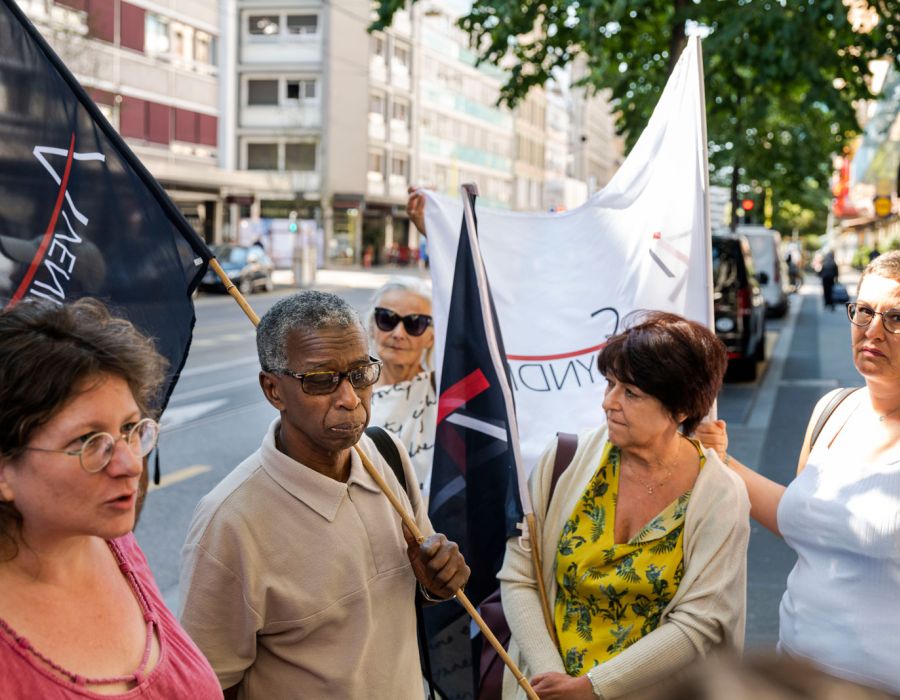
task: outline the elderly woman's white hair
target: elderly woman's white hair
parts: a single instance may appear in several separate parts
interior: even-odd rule
[[[408,275],[394,275],[373,293],[365,319],[365,326],[370,338],[374,342],[375,337],[374,308],[379,306],[382,298],[387,292],[405,292],[414,294],[428,301],[429,307],[429,313],[431,313],[432,294],[430,281],[421,278]],[[432,362],[433,346],[424,350],[421,364],[424,369],[433,369]]]

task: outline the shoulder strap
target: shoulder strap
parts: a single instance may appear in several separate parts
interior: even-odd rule
[[[394,474],[404,491],[409,493],[402,461],[397,445],[387,432],[381,426],[370,426],[364,431],[374,443],[379,452],[391,468]]]
[[[827,422],[839,405],[851,394],[858,390],[860,387],[849,387],[838,390],[824,408],[818,418],[813,428],[810,438],[809,450],[812,450],[812,448]]]
[[[578,441],[578,435],[573,433],[557,432],[557,447],[551,480],[550,491],[548,497],[548,505],[552,498],[558,481],[562,474],[570,464],[577,449]]]

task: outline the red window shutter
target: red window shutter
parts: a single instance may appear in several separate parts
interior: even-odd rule
[[[119,0],[87,0],[87,4],[89,35],[94,38],[109,42],[113,42],[115,37],[115,3]]]
[[[123,137],[127,137],[143,139],[146,138],[146,104],[144,100],[125,96],[120,104],[120,133]]]
[[[121,30],[120,37],[122,46],[143,53],[144,49],[145,27],[145,9],[123,2],[121,5]]]
[[[175,140],[193,143],[198,143],[198,114],[192,111],[175,108]]]
[[[88,9],[88,0],[56,0],[56,4],[65,6],[76,10],[85,11]]]
[[[199,144],[215,147],[217,146],[217,118],[209,115],[199,114]]]
[[[146,138],[150,141],[158,143],[168,144],[171,139],[170,125],[172,108],[166,105],[149,102],[147,104],[147,134]]]
[[[90,96],[95,103],[111,106],[115,104],[115,94],[112,92],[95,88],[91,88],[89,91]]]

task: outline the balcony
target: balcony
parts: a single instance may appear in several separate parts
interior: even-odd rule
[[[318,100],[301,102],[295,100],[281,106],[242,106],[240,112],[240,127],[247,128],[296,129],[319,129],[322,124],[321,104]]]
[[[392,61],[391,66],[391,85],[395,88],[408,91],[411,84],[409,68],[407,65],[396,61]]]
[[[367,174],[367,180],[366,195],[373,196],[383,197],[386,191],[383,173],[369,171]]]
[[[389,176],[389,195],[392,197],[400,198],[405,200],[407,196],[408,182],[405,176],[393,174]]]
[[[372,81],[383,84],[387,82],[387,68],[383,57],[378,55],[374,55],[370,57],[369,70],[369,74]]]
[[[390,123],[390,139],[393,144],[408,147],[410,143],[410,132],[408,124],[405,120],[400,120],[392,119]]]
[[[373,113],[368,113],[368,134],[370,139],[378,141],[384,141],[386,137],[386,129],[383,117],[381,114]]]

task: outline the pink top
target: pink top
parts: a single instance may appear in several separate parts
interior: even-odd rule
[[[0,618],[0,698],[40,698],[44,700],[70,700],[74,698],[164,700],[221,700],[222,692],[211,666],[166,607],[150,571],[148,564],[133,535],[129,534],[108,542],[124,575],[129,579],[147,623],[147,643],[141,664],[133,673],[122,677],[99,679],[85,678],[61,667],[32,647],[27,639],[19,635]],[[137,685],[129,691],[111,695],[92,691],[91,686],[131,680]],[[146,668],[150,653],[154,630],[159,634],[160,656],[155,667],[148,672]]]

